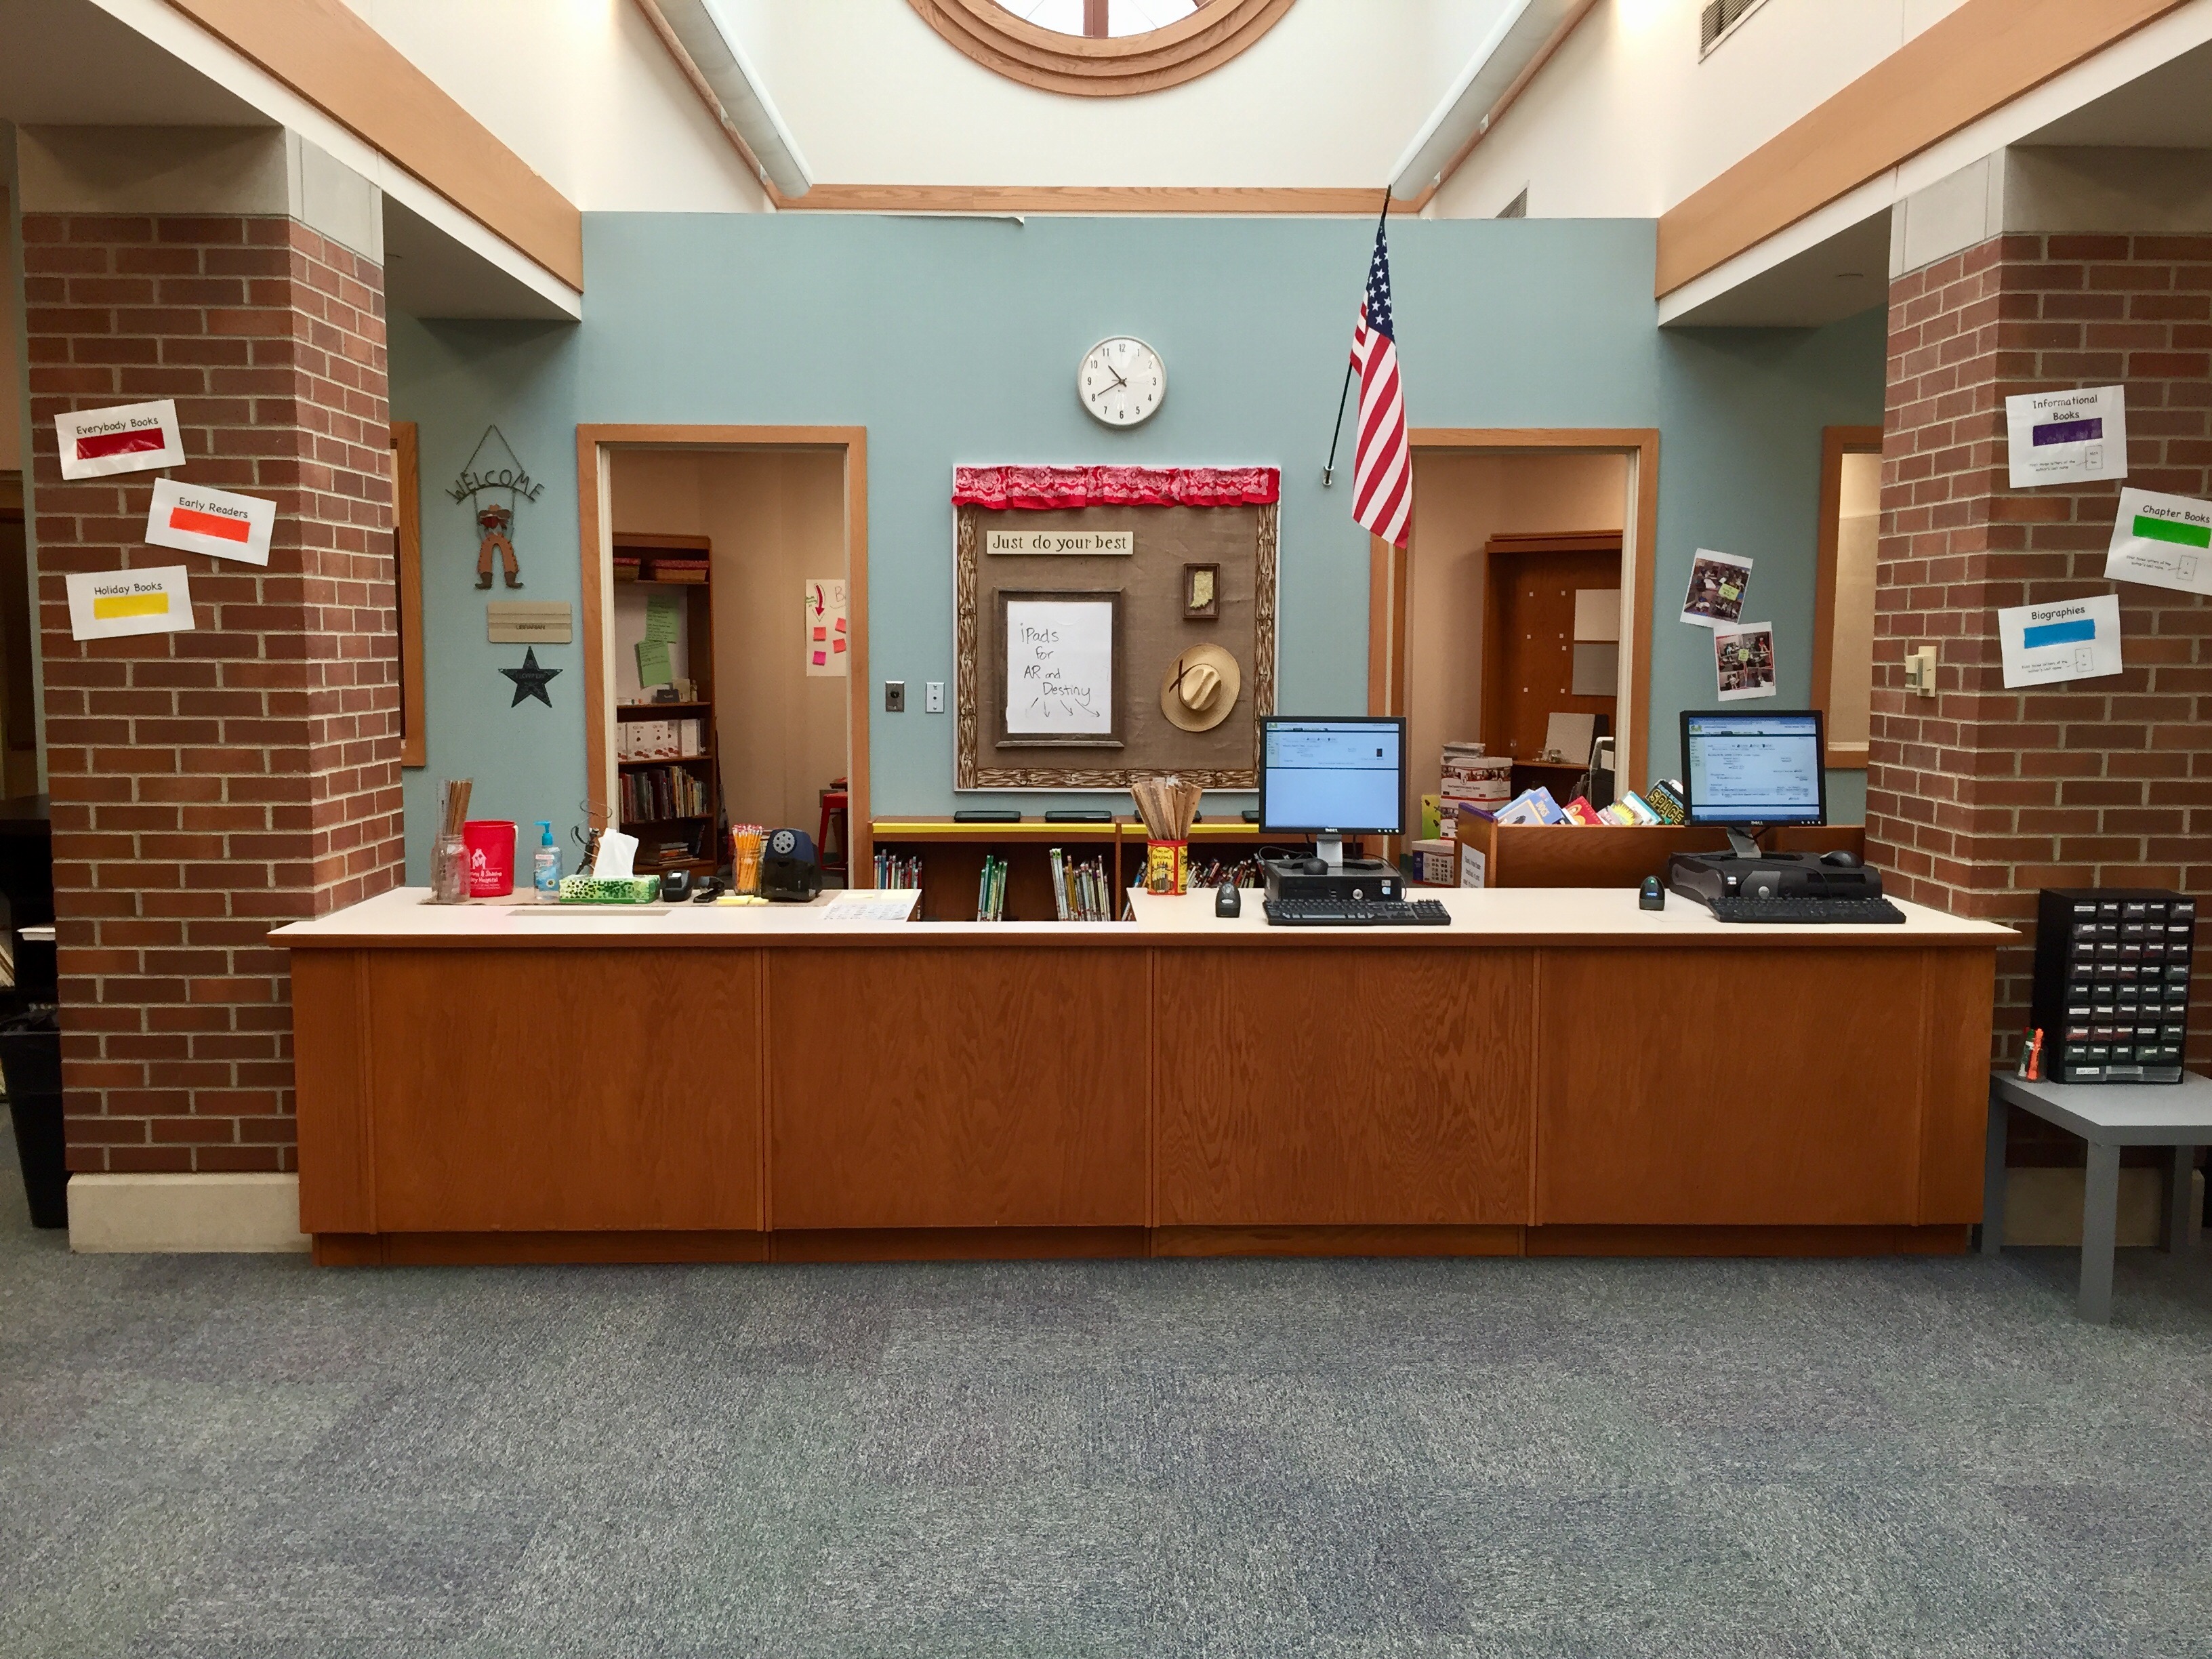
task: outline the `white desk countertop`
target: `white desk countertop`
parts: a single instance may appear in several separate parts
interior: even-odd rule
[[[428,889],[402,887],[326,916],[274,930],[271,941],[287,946],[526,945],[532,942],[696,945],[773,939],[915,944],[1010,941],[1067,944],[1233,943],[1249,945],[1522,943],[1754,945],[1826,944],[1989,946],[2014,935],[2010,929],[1899,902],[1905,924],[1778,926],[1721,924],[1700,906],[1673,895],[1662,912],[1643,912],[1632,889],[1413,890],[1413,897],[1439,899],[1453,916],[1449,927],[1283,928],[1267,925],[1257,890],[1245,890],[1239,918],[1217,918],[1212,890],[1173,897],[1133,893],[1134,922],[1113,924],[914,922],[860,919],[846,909],[851,901],[830,892],[808,904],[583,906],[495,901],[447,906],[430,904]]]

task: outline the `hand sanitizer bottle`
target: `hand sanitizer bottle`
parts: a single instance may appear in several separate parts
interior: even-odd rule
[[[554,839],[550,821],[540,820],[541,842],[534,854],[533,886],[539,898],[545,901],[557,900],[561,878],[559,851]]]

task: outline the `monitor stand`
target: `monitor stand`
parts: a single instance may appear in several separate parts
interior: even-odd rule
[[[1755,836],[1764,826],[1754,824],[1750,827],[1749,833],[1733,826],[1726,827],[1731,855],[1739,859],[1751,860],[1763,855]]]
[[[1321,835],[1316,836],[1315,845],[1316,856],[1333,872],[1341,872],[1344,863],[1343,837],[1334,835]]]

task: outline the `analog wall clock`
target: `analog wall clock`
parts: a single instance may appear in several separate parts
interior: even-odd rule
[[[1077,389],[1084,408],[1107,425],[1121,428],[1134,427],[1157,412],[1164,397],[1166,384],[1164,364],[1158,353],[1143,341],[1127,337],[1113,337],[1099,342],[1085,354],[1078,369]]]

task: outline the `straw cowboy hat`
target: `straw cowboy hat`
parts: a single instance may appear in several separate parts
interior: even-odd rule
[[[1170,665],[1163,682],[1160,698],[1164,714],[1172,724],[1185,731],[1200,732],[1212,728],[1228,717],[1241,694],[1241,672],[1231,653],[1216,644],[1202,644],[1186,649]]]

